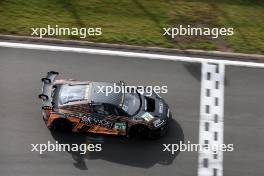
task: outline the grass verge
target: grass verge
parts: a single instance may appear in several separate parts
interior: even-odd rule
[[[114,43],[147,46],[156,46],[168,48],[193,49],[215,50],[236,52],[264,54],[264,1],[260,0],[193,0],[126,0],[77,0],[0,0],[0,34],[31,35],[31,27],[46,27],[47,25],[67,27],[102,27],[103,35],[99,37],[89,37],[83,40],[98,42]],[[183,24],[202,27],[234,27],[234,35],[227,37],[220,37],[216,39],[205,37],[195,37],[191,36],[183,37],[178,37],[173,40],[169,38],[162,36],[163,32],[162,28]],[[65,39],[79,39],[78,37],[68,36],[61,36]]]

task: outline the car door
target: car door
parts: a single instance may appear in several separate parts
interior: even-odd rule
[[[96,118],[101,119],[97,122],[101,124],[98,125],[108,128],[112,133],[113,134],[122,135],[126,135],[127,127],[127,123],[125,119],[123,114],[119,112],[118,108],[113,105],[109,104],[103,104],[99,105],[95,105],[93,109],[94,109],[94,113],[96,114]]]
[[[120,109],[117,107],[113,105],[108,105],[107,107],[109,111],[113,118],[114,126],[113,125],[113,130],[117,130],[120,135],[126,135],[127,131],[128,122],[127,121],[128,117],[126,113],[125,113]]]

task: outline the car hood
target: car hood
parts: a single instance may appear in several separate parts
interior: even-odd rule
[[[154,93],[150,96],[146,95],[147,94],[142,94],[141,97],[142,101],[142,105],[141,109],[137,115],[137,118],[142,118],[148,121],[148,120],[155,119],[166,119],[167,117],[168,112],[169,108],[167,103],[161,97]]]

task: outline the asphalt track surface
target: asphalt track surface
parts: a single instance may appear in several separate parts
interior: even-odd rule
[[[154,176],[163,175],[197,176],[198,158],[198,152],[181,152],[174,155],[163,151],[162,144],[177,143],[181,141],[190,141],[198,144],[199,128],[200,88],[200,77],[201,65],[181,62],[116,57],[112,56],[101,56],[77,53],[44,51],[20,49],[0,48],[0,95],[1,99],[0,108],[0,175],[10,176],[79,175],[98,175],[102,176],[111,175],[121,176],[125,175],[130,176],[150,175]],[[80,80],[109,81],[123,80],[132,85],[168,85],[168,94],[162,95],[169,105],[174,117],[167,135],[160,140],[128,140],[124,138],[107,136],[65,133],[51,133],[46,127],[41,117],[40,102],[36,96],[40,93],[41,79],[50,70],[59,71],[61,78],[72,78]],[[225,143],[234,143],[235,152],[224,153],[224,176],[238,176],[247,175],[262,176],[264,172],[262,165],[264,161],[264,132],[263,128],[264,122],[264,110],[262,101],[264,97],[264,70],[260,69],[233,67],[226,67],[225,112],[225,120],[224,139]],[[102,143],[103,152],[90,152],[85,155],[81,155],[75,152],[47,152],[41,155],[36,152],[32,152],[30,144],[47,143],[47,141],[65,143]]]

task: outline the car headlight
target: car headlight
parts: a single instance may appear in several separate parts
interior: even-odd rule
[[[155,118],[149,113],[147,112],[145,113],[141,116],[141,117],[148,122],[152,120],[153,119]]]

